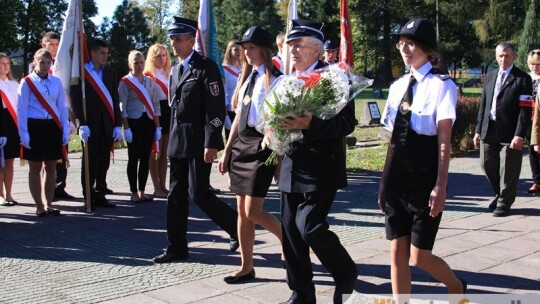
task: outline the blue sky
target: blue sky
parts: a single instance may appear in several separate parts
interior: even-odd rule
[[[96,24],[100,24],[103,18],[103,17],[107,17],[111,18],[113,14],[116,7],[122,3],[122,0],[95,0],[96,5],[98,9],[98,16],[92,18],[92,19]]]

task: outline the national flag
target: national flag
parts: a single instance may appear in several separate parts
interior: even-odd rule
[[[211,0],[200,0],[200,6],[198,18],[198,27],[196,37],[195,50],[203,56],[208,57],[218,64],[221,75],[225,75],[222,66],[221,53],[218,42],[217,36],[217,32]]]
[[[352,43],[351,25],[349,16],[347,0],[341,0],[340,14],[341,18],[340,25],[340,33],[341,35],[339,60],[348,64],[352,68],[354,63]]]
[[[84,37],[84,30],[82,23],[82,4],[81,0],[70,0],[66,14],[66,18],[63,24],[62,33],[57,54],[53,68],[53,75],[61,79],[66,97],[66,103],[69,99],[69,89],[71,84],[76,84],[81,76],[81,66],[79,52],[81,43],[80,42],[81,32],[83,37]],[[84,52],[85,56],[84,61],[89,60],[86,48]],[[84,49],[86,46],[86,39],[84,38]]]
[[[289,1],[288,12],[286,30],[286,37],[288,36],[292,28],[292,19],[298,19],[297,1],[295,0],[291,0]],[[285,74],[289,74],[291,72],[292,68],[290,61],[290,51],[289,47],[287,43],[284,43],[283,48],[283,60],[284,68],[283,70]]]

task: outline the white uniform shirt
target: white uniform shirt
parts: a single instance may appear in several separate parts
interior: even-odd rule
[[[411,108],[411,116],[410,127],[417,133],[423,135],[437,135],[437,125],[440,120],[451,119],[453,124],[456,118],[457,88],[453,81],[449,80],[442,80],[429,72],[432,68],[431,62],[428,62],[412,74],[417,79],[417,84],[413,86],[413,100]],[[394,82],[390,87],[389,94],[385,108],[382,115],[381,120],[387,130],[392,132],[398,109],[408,86],[410,75],[409,73]]]
[[[41,104],[36,97],[31,91],[26,81],[21,81],[18,91],[18,108],[17,112],[18,116],[18,122],[19,134],[28,134],[28,127],[27,122],[28,118],[41,119],[53,119],[49,113]],[[59,115],[59,119],[63,129],[63,134],[65,135],[70,133],[70,129],[67,111],[65,105],[65,99],[64,90],[60,79],[50,74],[48,74],[46,79],[41,78],[34,72],[29,75],[29,76],[39,91],[43,93],[43,95],[48,95],[54,103],[50,106],[57,108]]]
[[[248,126],[253,127],[257,125],[259,115],[262,115],[262,106],[264,102],[267,92],[265,85],[265,66],[264,64],[256,68],[258,73],[253,91],[253,94],[251,98],[251,103],[248,118]],[[246,79],[242,86],[238,95],[239,100],[237,104],[236,111],[237,114],[240,114],[242,107],[243,101],[243,97],[252,76],[246,78]],[[269,83],[272,84],[276,79],[273,75]]]
[[[2,90],[7,96],[14,110],[17,111],[18,97],[18,93],[17,93],[19,85],[16,81],[12,80],[10,80],[6,78],[5,80],[0,80],[0,90]],[[8,102],[4,100],[3,103],[3,108],[7,108],[6,107],[5,103]]]
[[[156,67],[155,72],[155,77],[165,84],[165,87],[168,88],[169,86],[169,75],[167,75],[163,69],[157,69]],[[158,84],[159,90],[159,100],[166,100],[169,98],[168,97]]]
[[[232,104],[231,100],[237,85],[238,80],[239,78],[240,70],[234,66],[230,65],[226,66],[232,70],[232,71],[236,73],[236,74],[231,73],[231,72],[224,68],[224,76],[225,80],[224,84],[225,98],[226,111],[232,111]]]

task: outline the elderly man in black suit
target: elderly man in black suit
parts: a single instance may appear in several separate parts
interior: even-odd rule
[[[234,253],[239,247],[237,239],[237,212],[209,190],[210,167],[217,156],[217,151],[224,148],[222,137],[223,121],[226,113],[222,80],[216,63],[193,50],[198,23],[195,21],[174,16],[174,21],[167,31],[174,52],[179,62],[172,68],[169,86],[169,103],[171,107],[171,127],[167,154],[170,159],[170,192],[167,199],[167,231],[170,244],[164,253],[154,258],[154,263],[166,263],[188,258],[187,234],[188,214],[188,206],[190,198],[219,226],[231,236],[230,248]]]
[[[500,68],[492,71],[487,74],[481,99],[474,139],[475,146],[480,146],[480,157],[481,165],[496,195],[488,209],[493,212],[493,216],[502,217],[509,215],[511,206],[515,199],[517,190],[522,160],[523,140],[527,133],[531,118],[532,96],[532,81],[529,75],[513,65],[516,58],[516,50],[512,44],[504,42],[499,44],[496,48],[496,59]]]
[[[288,286],[294,292],[287,303],[316,303],[316,298],[310,256],[310,247],[332,275],[336,284],[334,295],[334,303],[342,303],[343,296],[352,292],[358,274],[356,265],[340,242],[336,234],[329,230],[329,226],[326,219],[334,200],[337,190],[347,185],[343,138],[354,130],[356,124],[354,102],[349,102],[347,106],[331,119],[325,120],[315,117],[310,113],[285,119],[282,124],[285,128],[302,130],[303,138],[292,143],[292,150],[284,156],[281,164],[279,186],[281,193],[281,207],[283,238],[283,250],[286,262]],[[323,51],[323,41],[322,24],[314,21],[295,19],[293,23],[293,27],[286,39],[296,73],[300,74],[326,66],[319,58]]]

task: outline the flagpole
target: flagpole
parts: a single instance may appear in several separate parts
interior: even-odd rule
[[[79,20],[79,53],[80,71],[81,89],[82,103],[83,115],[86,122],[87,120],[87,106],[85,92],[84,54],[84,46],[85,48],[84,40],[82,10],[82,0],[78,0]],[[85,184],[85,191],[86,195],[85,200],[86,212],[89,213],[92,211],[91,200],[92,200],[92,196],[90,184],[89,163],[89,158],[88,143],[83,141],[83,146],[84,160],[83,164],[84,168]]]

